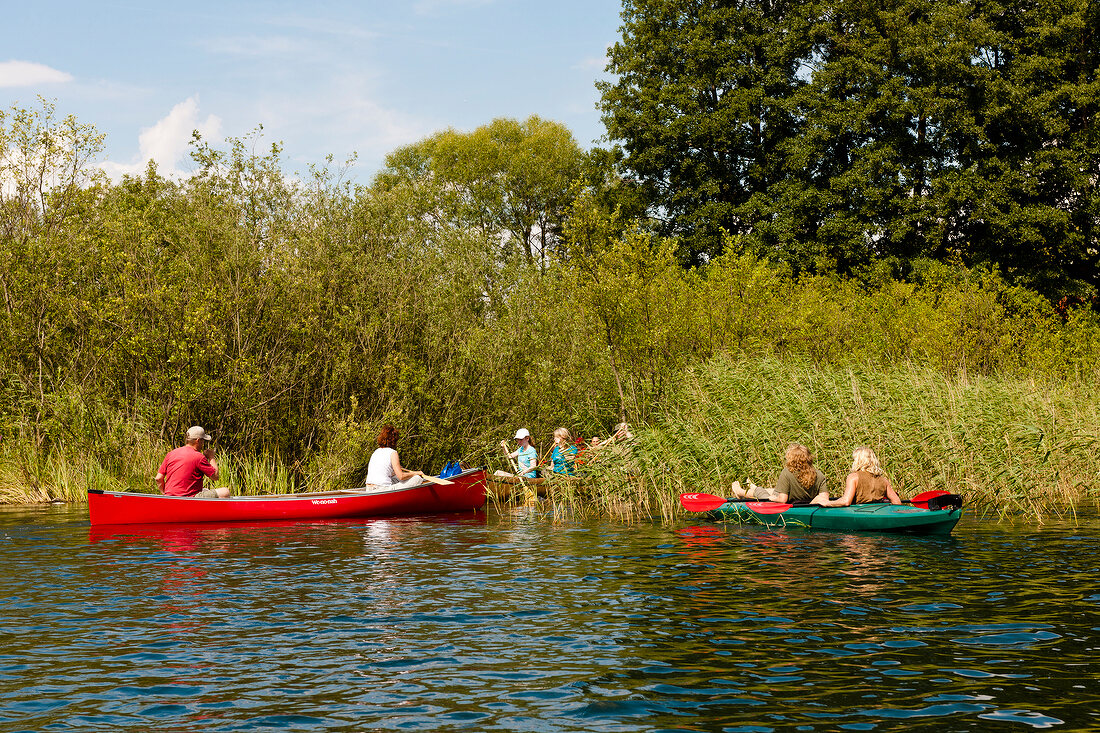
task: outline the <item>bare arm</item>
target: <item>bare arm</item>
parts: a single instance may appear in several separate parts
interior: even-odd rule
[[[844,491],[839,499],[820,502],[822,506],[833,507],[850,506],[854,498],[858,479],[855,473],[850,473],[846,478]]]
[[[898,494],[897,494],[888,478],[884,476],[884,478],[886,485],[886,496],[892,504],[899,505],[903,502]]]
[[[156,475],[154,480],[160,491],[163,494],[165,490],[165,475],[159,472]]]
[[[425,475],[423,471],[409,470],[405,469],[400,463],[399,454],[395,451],[391,456],[391,466],[395,475],[399,481],[404,481],[415,475],[423,477]]]
[[[219,478],[219,469],[214,457],[215,452],[213,448],[207,448],[203,453],[214,470],[213,474],[210,474],[209,477],[211,480],[215,480]]]

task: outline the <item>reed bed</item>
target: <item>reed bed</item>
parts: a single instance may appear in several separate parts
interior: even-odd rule
[[[679,515],[678,495],[686,491],[727,495],[732,480],[773,486],[787,444],[800,441],[811,448],[834,496],[840,493],[855,445],[874,447],[903,498],[934,488],[963,494],[971,510],[983,515],[1027,515],[1041,521],[1044,516],[1072,511],[1078,502],[1100,496],[1100,398],[1094,382],[1064,382],[1038,377],[1032,379],[944,374],[917,365],[902,364],[890,370],[829,367],[798,359],[746,359],[723,356],[685,374],[675,392],[656,411],[657,418],[638,431],[628,460],[602,471],[594,483],[596,504],[607,510],[614,502],[631,502],[668,518]]]
[[[1072,512],[1082,502],[1100,502],[1100,388],[1095,380],[953,374],[905,362],[891,368],[824,365],[793,357],[746,358],[724,354],[682,374],[668,397],[654,406],[649,424],[637,427],[633,441],[588,454],[583,484],[551,484],[549,508],[554,518],[611,517],[627,521],[658,516],[669,520],[682,514],[677,497],[686,491],[726,495],[731,481],[772,485],[789,442],[809,445],[835,496],[839,494],[854,445],[873,446],[903,497],[937,488],[963,494],[970,510],[985,516],[1042,518]],[[47,452],[17,434],[0,443],[0,503],[83,501],[87,488],[154,492],[153,476],[169,445],[152,438],[137,425],[123,422],[93,426],[105,437],[92,449],[76,450],[57,440]],[[248,456],[219,451],[220,481],[237,496],[339,488],[360,477],[365,448],[330,453],[304,467],[284,460],[276,451]],[[504,466],[504,456],[485,446],[475,452],[491,469]]]
[[[30,451],[15,455],[8,453],[0,454],[0,503],[21,504],[60,502],[84,502],[89,489],[154,493],[158,490],[153,480],[158,467],[169,447],[152,444],[141,452],[131,454],[127,461],[105,462],[99,456],[66,451],[62,445],[45,453]],[[284,494],[299,490],[293,467],[286,465],[276,454],[236,457],[222,452],[215,456],[222,473],[213,485],[229,487],[233,495]]]

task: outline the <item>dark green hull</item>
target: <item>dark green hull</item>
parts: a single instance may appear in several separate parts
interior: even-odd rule
[[[878,532],[945,535],[950,533],[961,517],[961,508],[931,510],[909,505],[895,505],[883,503],[856,505],[848,507],[793,506],[781,513],[769,514],[755,511],[742,502],[728,502],[712,512],[721,520],[764,524],[768,526],[856,532]]]

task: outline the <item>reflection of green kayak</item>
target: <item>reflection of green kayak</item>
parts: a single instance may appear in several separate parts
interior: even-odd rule
[[[773,527],[792,527],[844,531],[861,531],[920,534],[949,534],[960,519],[962,510],[958,507],[931,509],[910,505],[897,505],[882,503],[855,505],[848,507],[832,507],[789,505],[771,505],[775,507],[788,506],[781,511],[768,511],[769,504],[728,501],[712,511],[712,515],[721,520],[763,524]],[[753,506],[764,510],[757,512]]]

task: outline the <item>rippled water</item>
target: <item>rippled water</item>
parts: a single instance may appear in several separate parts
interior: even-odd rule
[[[682,731],[1099,729],[1100,633],[1097,519],[1023,527],[964,519],[950,538],[865,536],[683,523],[674,526],[564,523],[531,511],[477,518],[368,520],[307,524],[172,527],[101,532],[89,528],[83,511],[66,509],[0,511],[0,730],[353,730]]]

